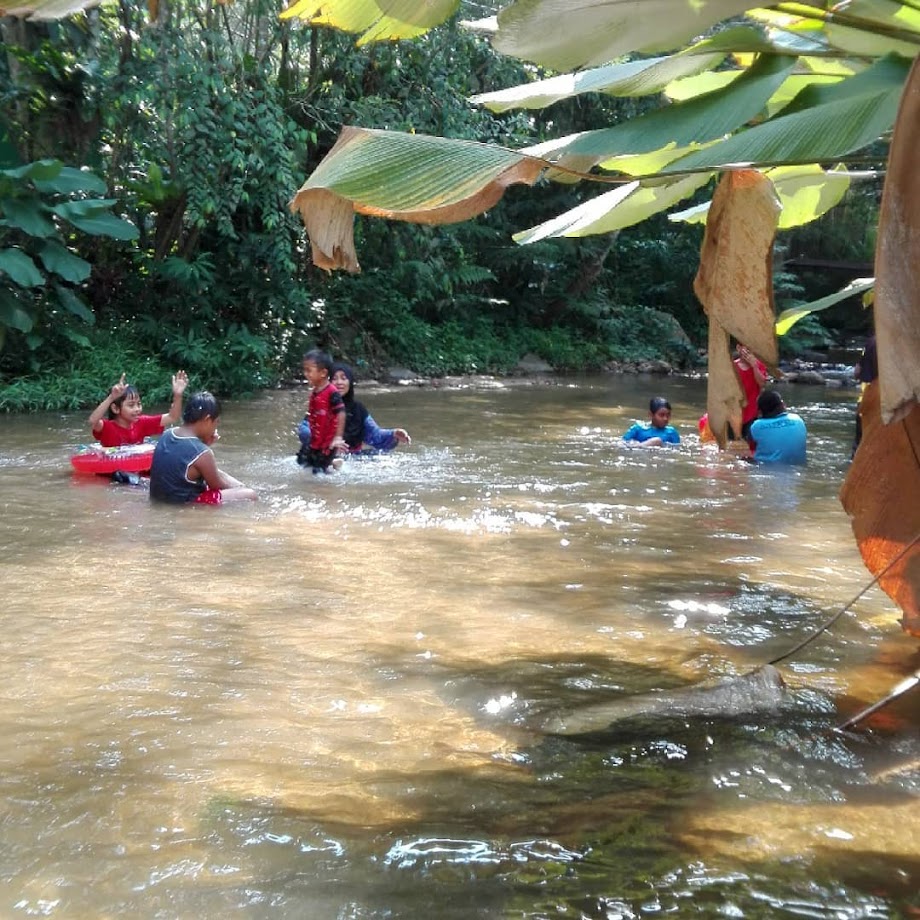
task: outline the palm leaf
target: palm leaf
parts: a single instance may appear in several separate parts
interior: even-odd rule
[[[816,163],[797,166],[773,168],[765,171],[766,176],[771,180],[782,207],[776,229],[788,229],[808,223],[818,218],[840,202],[850,186],[851,174],[841,165],[827,172]],[[669,221],[705,224],[711,202],[706,202],[680,212],[669,214]]]
[[[527,148],[525,153],[550,159],[561,165],[567,165],[571,157],[583,162],[600,163],[617,155],[649,153],[672,145],[683,146],[706,143],[729,134],[762,113],[767,102],[787,77],[794,63],[791,59],[775,55],[762,55],[755,64],[724,89],[647,113],[610,128],[586,132]]]
[[[493,46],[500,52],[559,71],[566,71],[605,64],[628,53],[639,52],[653,54],[674,50],[721,21],[740,14],[751,5],[743,0],[709,0],[705,3],[693,0],[543,0],[517,0],[498,14],[498,29],[493,38]]]
[[[466,220],[488,209],[500,199],[506,187],[514,183],[532,184],[548,162],[499,147],[464,141],[346,127],[331,151],[291,201],[291,209],[301,214],[311,241],[314,261],[322,267],[358,271],[353,236],[353,213],[358,213],[437,225]]]
[[[587,202],[531,229],[515,235],[514,240],[519,243],[526,244],[552,237],[581,237],[596,234],[613,232],[638,223],[688,197],[710,180],[710,174],[696,174],[668,182],[634,182],[598,196]]]
[[[639,97],[660,92],[673,81],[699,74],[719,65],[725,58],[725,52],[705,55],[659,57],[628,62],[554,77],[494,92],[472,96],[471,102],[482,105],[497,114],[516,108],[536,109],[545,107],[558,101],[591,92],[603,92],[614,96]]]
[[[459,0],[344,0],[333,2],[326,0],[299,0],[280,14],[282,19],[299,18],[313,25],[328,25],[351,33],[362,33],[357,45],[362,45],[373,41],[403,39],[417,37],[443,22],[457,11]]]
[[[848,298],[862,293],[872,288],[875,283],[875,278],[860,278],[851,282],[838,292],[808,303],[789,308],[781,312],[777,318],[776,325],[776,334],[780,336],[785,335],[799,320],[812,313],[824,310]]]
[[[893,55],[877,61],[873,66],[851,78],[830,86],[812,85],[802,92],[790,109],[795,109],[672,163],[663,172],[723,168],[736,164],[779,165],[837,160],[868,145],[890,130],[894,122],[901,93],[910,62]]]

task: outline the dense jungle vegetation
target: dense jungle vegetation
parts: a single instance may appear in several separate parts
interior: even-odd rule
[[[703,228],[658,217],[618,234],[517,246],[510,236],[580,202],[583,186],[543,183],[537,190],[514,188],[483,218],[442,228],[357,218],[361,275],[327,274],[312,267],[302,225],[287,202],[331,146],[344,123],[522,146],[563,134],[613,124],[647,102],[596,95],[567,100],[539,112],[493,115],[468,103],[471,94],[526,81],[536,70],[493,52],[486,41],[450,23],[415,41],[357,48],[349,35],[278,20],[280,2],[241,0],[231,5],[161,2],[156,22],[149,22],[148,5],[122,0],[58,22],[0,19],[4,49],[0,59],[0,304],[0,409],[71,408],[95,404],[123,370],[151,401],[167,399],[169,374],[182,366],[196,385],[227,395],[247,393],[296,374],[301,352],[315,344],[370,370],[394,363],[427,374],[509,371],[525,353],[535,353],[558,369],[600,368],[612,362],[659,358],[692,367],[705,341],[705,320],[692,292]],[[871,263],[881,180],[856,185],[845,201],[817,223],[779,235],[776,257],[777,310],[828,294],[864,271],[795,270],[788,260]],[[787,354],[830,345],[866,328],[866,316],[851,302],[803,321],[782,341]],[[491,4],[469,2],[460,12],[469,19],[489,14]],[[880,143],[866,163],[883,165],[885,149]]]

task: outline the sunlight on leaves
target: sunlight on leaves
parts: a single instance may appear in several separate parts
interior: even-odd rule
[[[775,329],[777,336],[785,335],[800,319],[812,313],[821,311],[841,302],[847,298],[863,294],[874,286],[875,278],[860,278],[851,282],[840,291],[811,302],[786,309],[778,315]]]
[[[640,52],[651,54],[671,51],[723,20],[741,14],[751,4],[742,0],[709,0],[705,4],[694,0],[607,0],[603,4],[592,0],[517,0],[498,13],[498,29],[492,44],[500,52],[559,71],[566,71],[605,64],[627,53]]]
[[[481,94],[471,97],[471,103],[483,105],[496,114],[516,108],[543,108],[563,99],[591,92],[600,92],[623,97],[639,97],[657,93],[674,81],[718,66],[726,58],[724,53],[706,55],[661,57],[628,62],[575,73],[565,74],[494,92]]]
[[[808,223],[818,218],[840,202],[850,186],[850,174],[842,165],[828,172],[816,164],[807,164],[799,166],[776,167],[763,172],[772,181],[782,208],[776,229],[788,229]],[[705,202],[669,215],[670,221],[701,224],[706,222],[711,202]]]
[[[598,196],[585,203],[531,229],[514,235],[514,240],[519,243],[526,244],[553,237],[579,237],[616,231],[633,225],[691,195],[710,180],[710,174],[696,174],[671,182],[631,183]]]
[[[690,147],[710,143],[729,135],[759,115],[769,99],[787,77],[793,64],[791,60],[778,56],[765,56],[727,87],[706,96],[695,97],[687,101],[651,111],[606,129],[583,132],[526,148],[528,155],[544,157],[569,167],[572,158],[581,163],[588,157],[596,163],[621,155],[647,154],[669,146]]]
[[[27,2],[6,6],[0,5],[0,16],[9,16],[23,18],[32,21],[55,21],[99,6],[102,0],[36,0],[36,2]]]
[[[385,41],[418,37],[443,22],[456,12],[459,6],[459,0],[359,0],[341,0],[337,3],[326,0],[298,0],[280,14],[282,19],[299,18],[310,24],[331,26],[352,33],[362,33],[357,43],[359,46],[375,41]]]

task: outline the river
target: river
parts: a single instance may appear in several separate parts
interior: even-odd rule
[[[0,657],[1,916],[95,917],[404,918],[545,917],[636,918],[645,916],[899,918],[920,912],[920,692],[906,697],[849,734],[832,730],[920,665],[917,642],[901,633],[893,603],[874,587],[826,633],[779,667],[789,689],[781,709],[720,718],[673,712],[626,720],[590,736],[560,737],[538,730],[542,713],[742,675],[791,648],[849,602],[869,581],[836,496],[850,456],[855,393],[799,386],[783,392],[809,425],[810,464],[797,470],[757,469],[698,444],[695,422],[705,401],[704,380],[584,376],[547,385],[359,391],[379,423],[407,427],[413,445],[330,476],[312,476],[293,461],[305,393],[280,390],[225,404],[217,453],[220,466],[260,492],[260,502],[216,508],[151,506],[145,489],[71,474],[68,453],[87,438],[85,413],[0,417],[0,541],[3,593]],[[659,391],[670,398],[683,443],[675,449],[629,449],[618,436]]]

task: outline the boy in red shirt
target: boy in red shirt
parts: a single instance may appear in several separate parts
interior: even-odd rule
[[[347,449],[343,436],[346,418],[343,398],[330,379],[333,363],[330,355],[319,350],[312,350],[303,356],[303,374],[312,389],[309,401],[307,416],[311,434],[308,450],[298,453],[298,461],[312,467],[314,474],[331,472],[337,449]]]
[[[142,402],[137,388],[125,383],[125,373],[112,388],[109,394],[90,415],[89,422],[93,435],[103,447],[117,447],[142,443],[147,436],[159,436],[168,425],[176,424],[182,415],[182,398],[188,382],[187,374],[181,369],[172,378],[172,401],[169,411],[161,415],[142,415]]]

